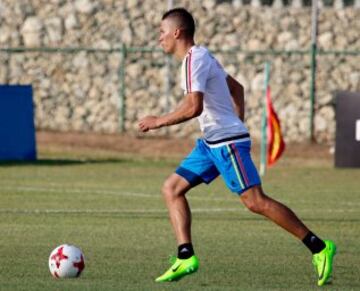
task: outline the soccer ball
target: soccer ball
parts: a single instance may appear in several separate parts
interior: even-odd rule
[[[51,253],[49,259],[49,268],[52,275],[56,278],[72,278],[79,277],[85,267],[84,258],[82,251],[78,248],[72,245],[64,244],[55,248]]]

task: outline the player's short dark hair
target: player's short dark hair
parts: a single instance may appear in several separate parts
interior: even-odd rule
[[[162,19],[163,20],[164,20],[168,18],[172,18],[176,20],[179,24],[180,28],[185,32],[186,37],[193,38],[195,33],[195,22],[193,17],[191,13],[186,10],[185,8],[175,8],[170,10],[163,14]]]

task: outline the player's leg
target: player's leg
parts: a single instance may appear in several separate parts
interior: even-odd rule
[[[173,259],[171,267],[162,275],[156,278],[156,282],[165,282],[178,280],[187,275],[197,271],[199,265],[198,258],[195,256],[191,239],[191,214],[189,205],[185,196],[186,192],[192,188],[191,183],[181,176],[175,173],[174,172],[164,183],[162,189],[163,196],[169,213],[169,217],[172,225],[178,246],[178,257]]]
[[[191,214],[190,210],[189,205],[185,196],[186,192],[192,187],[188,181],[185,178],[175,173],[168,177],[165,181],[162,188],[163,197],[165,201],[169,214],[170,221],[178,244],[179,246],[183,244],[191,243]]]
[[[157,282],[171,281],[180,280],[183,276],[196,272],[199,266],[199,262],[194,252],[191,237],[191,215],[190,208],[185,195],[191,188],[203,182],[209,183],[218,176],[218,172],[216,168],[208,157],[201,141],[198,141],[197,145],[191,153],[183,161],[174,174],[173,174],[163,183],[162,191],[165,202],[169,212],[170,219],[178,245],[178,254],[171,267],[161,276],[156,279]]]
[[[292,210],[283,204],[265,195],[260,185],[254,186],[244,192],[240,197],[241,200],[248,209],[255,213],[263,215],[301,240],[309,249],[313,255],[313,262],[318,278],[318,285],[321,286],[327,282],[331,276],[332,270],[333,258],[336,252],[336,246],[331,240],[324,241],[311,232],[295,214]]]
[[[217,163],[217,166],[228,187],[233,191],[241,195],[241,200],[247,208],[253,212],[263,215],[303,241],[303,242],[313,254],[313,261],[318,274],[318,285],[323,285],[329,279],[332,269],[332,263],[336,248],[334,243],[330,241],[323,241],[309,230],[293,211],[286,206],[264,194],[259,176],[250,154],[251,142],[243,142],[241,143],[231,144],[219,149],[213,150],[221,153],[215,153],[225,160]]]
[[[305,238],[306,234],[309,233],[309,229],[304,225],[294,213],[291,209],[279,202],[265,195],[262,189],[261,185],[256,185],[246,190],[246,191],[241,194],[240,198],[243,204],[251,211],[255,213],[263,215],[283,228],[301,240]]]

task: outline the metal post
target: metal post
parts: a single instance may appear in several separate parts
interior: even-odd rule
[[[269,84],[270,74],[270,63],[268,60],[265,64],[264,69],[264,96],[262,104],[262,110],[261,131],[261,144],[260,171],[260,176],[264,176],[266,171],[267,151],[267,115],[266,96]]]
[[[165,86],[165,95],[166,101],[165,110],[167,114],[170,110],[170,100],[171,88],[172,80],[171,76],[172,70],[172,61],[170,56],[168,54],[166,57],[166,67]],[[168,4],[167,6],[168,10],[172,9],[173,7],[173,0],[168,0]],[[170,128],[166,127],[166,134],[169,134],[169,129]]]
[[[317,41],[318,19],[318,0],[312,0],[312,20],[311,43],[311,66],[310,101],[310,122],[309,127],[310,125],[309,133],[310,131],[309,137],[311,142],[315,142],[314,129],[314,120],[315,110],[316,88],[316,80],[317,58],[316,59],[317,52]]]
[[[126,97],[125,92],[125,71],[127,52],[127,48],[125,44],[123,44],[121,50],[120,58],[119,75],[119,85],[120,83],[119,90],[119,129],[122,134],[125,130],[125,114],[126,110],[125,101]]]

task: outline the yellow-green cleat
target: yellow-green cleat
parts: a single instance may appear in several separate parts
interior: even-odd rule
[[[182,259],[176,258],[173,263],[171,267],[162,275],[154,280],[157,282],[168,282],[180,280],[181,278],[185,276],[193,273],[197,271],[199,267],[199,262],[198,258],[194,255],[193,256],[187,259]]]
[[[322,286],[327,282],[328,282],[331,276],[333,264],[333,259],[336,253],[336,247],[335,243],[329,240],[325,240],[326,247],[319,253],[313,255],[313,259],[312,261],[316,271],[318,278],[318,283],[317,281],[318,286]]]

